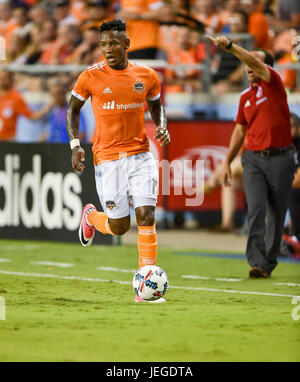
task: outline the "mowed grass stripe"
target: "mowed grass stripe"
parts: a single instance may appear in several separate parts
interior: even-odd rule
[[[90,282],[94,282],[111,283],[111,282],[124,285],[130,285],[133,283],[126,281],[115,280],[107,279],[93,278],[73,276],[66,276],[50,274],[29,273],[0,270],[0,274],[4,274],[11,275],[29,277],[54,278],[68,280],[77,280]],[[212,288],[200,287],[178,286],[170,285],[169,288],[175,289],[199,291],[217,292],[237,294],[254,295],[266,296],[279,297],[287,297],[291,298],[296,297],[300,297],[299,295],[281,294],[264,292],[246,291],[230,290],[232,289],[226,290]]]

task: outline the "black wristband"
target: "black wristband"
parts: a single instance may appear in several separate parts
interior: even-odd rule
[[[226,48],[228,50],[230,50],[233,44],[233,43],[234,42],[230,41]]]

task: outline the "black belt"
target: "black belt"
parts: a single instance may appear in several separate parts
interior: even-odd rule
[[[287,146],[279,148],[268,148],[264,150],[256,151],[253,152],[257,153],[262,156],[265,157],[265,156],[268,157],[281,154],[286,152],[294,148],[293,147],[292,145],[288,146]]]

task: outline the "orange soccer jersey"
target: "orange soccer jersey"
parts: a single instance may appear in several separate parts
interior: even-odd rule
[[[0,140],[14,139],[16,130],[17,119],[19,115],[23,115],[29,118],[32,114],[32,111],[30,110],[21,96],[17,91],[12,89],[4,95],[0,95]]]
[[[144,124],[144,102],[146,98],[152,100],[160,98],[160,83],[157,74],[153,69],[143,66],[135,65],[129,62],[127,68],[123,70],[115,70],[109,67],[105,60],[88,68],[80,75],[71,94],[84,102],[90,95],[95,121],[95,130],[93,146],[94,160],[95,164],[110,160],[115,160],[120,157],[120,153],[130,155],[139,153],[149,151],[149,141],[146,135]]]

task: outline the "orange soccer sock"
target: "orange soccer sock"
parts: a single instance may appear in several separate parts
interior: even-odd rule
[[[139,268],[148,265],[156,265],[158,247],[157,240],[156,229],[155,224],[152,226],[138,226],[138,236],[137,243],[139,254]]]
[[[104,234],[110,234],[114,235],[112,231],[111,230],[108,219],[108,217],[104,212],[92,211],[87,215],[87,219],[88,223],[95,227],[97,230]]]

